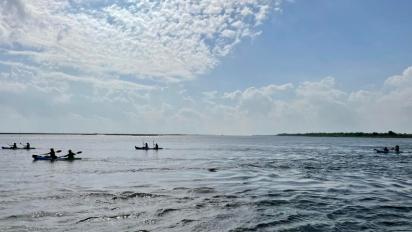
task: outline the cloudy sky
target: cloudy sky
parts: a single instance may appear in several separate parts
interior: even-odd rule
[[[335,0],[200,0],[163,0],[0,0],[0,132],[100,132],[123,133],[189,133],[212,134],[274,134],[284,132],[341,131],[385,131],[412,132],[412,18],[410,13],[412,0]]]

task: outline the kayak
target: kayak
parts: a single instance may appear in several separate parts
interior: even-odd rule
[[[160,147],[158,148],[153,148],[155,147],[152,148],[148,147],[150,148],[143,147],[139,147],[135,146],[135,149],[138,150],[159,150],[164,149]]]
[[[26,150],[37,149],[33,147],[27,148],[22,148],[16,147],[18,148],[8,147],[2,147],[2,149],[18,150]]]
[[[80,160],[83,158],[75,158],[71,159],[67,158],[59,157],[55,159],[53,159],[49,156],[42,156],[36,155],[32,155],[32,156],[35,161],[37,160],[41,160],[58,161],[67,161]]]
[[[396,153],[394,154],[404,153],[401,151],[397,151],[399,152],[395,151],[390,151],[392,150],[388,151],[375,149],[376,153]]]

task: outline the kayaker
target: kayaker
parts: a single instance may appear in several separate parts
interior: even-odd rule
[[[397,144],[395,147],[395,152],[399,153],[400,152],[400,148]]]
[[[73,156],[77,155],[71,151],[73,150],[68,150],[68,154],[63,157],[67,157],[67,159],[74,159],[75,157]]]
[[[384,147],[383,151],[386,153],[390,152],[388,151],[390,150],[386,147]]]
[[[15,143],[14,142],[12,148],[15,149],[17,149],[17,144]]]
[[[148,144],[146,141],[144,148],[147,149],[149,149]]]
[[[155,147],[155,149],[158,150],[159,148],[158,144],[156,142]]]
[[[30,143],[26,143],[26,146],[23,148],[27,149],[30,149]]]
[[[57,159],[56,153],[55,152],[53,148],[51,148],[49,153],[47,154],[49,154],[51,159]]]

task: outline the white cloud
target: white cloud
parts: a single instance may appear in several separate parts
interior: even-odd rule
[[[308,81],[296,84],[288,83],[281,85],[272,84],[260,87],[250,87],[243,90],[236,90],[229,92],[209,91],[194,95],[185,90],[185,85],[178,84],[160,88],[140,85],[115,79],[106,81],[89,77],[76,77],[56,72],[44,77],[33,67],[26,69],[16,64],[9,73],[0,74],[0,115],[3,115],[0,124],[1,131],[9,131],[15,117],[22,121],[21,129],[31,131],[94,131],[142,133],[199,133],[232,134],[270,134],[282,132],[327,131],[383,131],[392,130],[400,132],[412,132],[412,83],[408,80],[410,67],[400,75],[388,78],[380,89],[347,91],[338,88],[334,78],[328,77],[315,81]],[[29,124],[35,120],[36,124]]]
[[[225,99],[229,99],[233,100],[237,99],[242,95],[242,91],[238,90],[231,92],[226,92],[223,94],[223,98]]]
[[[405,69],[401,75],[396,75],[389,78],[385,81],[385,84],[389,86],[399,87],[404,88],[402,87],[411,88],[412,86],[412,67],[408,67],[410,68]]]
[[[381,88],[373,90],[367,90],[345,91],[337,88],[335,78],[327,77],[317,81],[308,81],[295,85],[290,83],[282,85],[269,85],[258,88],[250,87],[244,90],[238,90],[221,94],[214,92],[214,97],[209,104],[214,105],[213,109],[202,113],[217,116],[215,120],[231,118],[219,130],[228,133],[265,133],[323,131],[382,131],[393,130],[401,132],[412,132],[412,90],[411,73],[412,67],[408,67],[401,75],[389,77]],[[388,84],[391,88],[387,88]]]
[[[213,99],[217,97],[218,91],[208,91],[201,93],[208,99]]]
[[[346,93],[335,88],[335,79],[332,77],[327,77],[318,82],[304,82],[296,88],[296,93],[300,96],[308,98],[323,100],[326,98],[330,100],[337,100],[341,98],[345,97]]]
[[[281,93],[289,90],[293,88],[294,85],[291,83],[286,83],[288,84],[279,85],[271,84],[260,88],[252,87],[246,89],[246,90],[242,91],[238,90],[231,92],[226,92],[223,94],[223,98],[225,98],[233,100],[238,100],[256,97],[257,96],[265,97],[269,97],[274,94],[279,93]],[[216,95],[217,93],[218,92],[213,93]]]
[[[19,93],[24,92],[27,88],[27,86],[22,83],[18,82],[3,81],[0,85],[0,92],[12,92]]]
[[[0,45],[7,46],[10,55],[16,55],[16,51],[39,64],[46,64],[50,66],[69,66],[81,70],[88,70],[96,74],[115,72],[121,74],[131,74],[139,78],[153,78],[172,81],[190,79],[215,67],[221,57],[227,55],[240,40],[246,37],[254,36],[254,28],[267,17],[272,7],[277,7],[280,0],[230,0],[226,1],[214,0],[192,1],[143,1],[123,0],[112,2],[102,0],[90,1],[46,0],[27,1],[15,0],[5,0],[0,3]]]

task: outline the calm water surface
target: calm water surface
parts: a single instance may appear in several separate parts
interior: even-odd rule
[[[154,140],[167,149],[159,151],[134,151],[134,145],[141,145],[143,138],[128,136],[90,136],[0,135],[0,144],[5,145],[14,142],[30,142],[39,149],[31,151],[18,151],[0,150],[0,231],[412,231],[412,153],[394,154],[374,154],[373,148],[399,144],[402,150],[412,151],[412,139],[325,138],[260,136],[240,137],[218,136],[177,136],[145,137],[149,144]],[[83,152],[81,161],[66,162],[32,161],[31,155],[46,152],[51,147],[64,150],[71,149]]]

